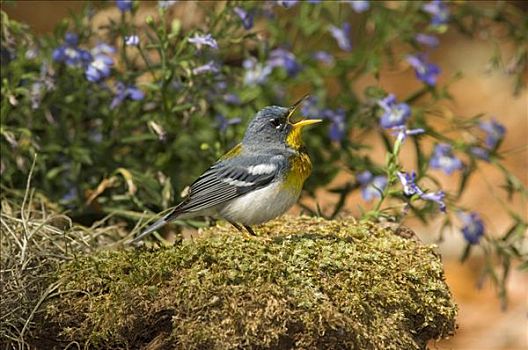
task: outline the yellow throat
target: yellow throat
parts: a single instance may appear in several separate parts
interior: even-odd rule
[[[298,194],[302,189],[304,182],[310,174],[312,169],[312,164],[308,155],[302,148],[303,145],[302,140],[302,128],[308,125],[315,124],[323,121],[319,119],[306,119],[290,125],[292,125],[292,129],[286,139],[287,145],[298,152],[290,157],[289,160],[290,167],[285,180],[285,188],[286,188]]]

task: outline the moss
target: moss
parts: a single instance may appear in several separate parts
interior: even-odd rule
[[[456,308],[444,279],[441,261],[433,246],[428,246],[403,238],[386,228],[350,220],[330,221],[315,218],[299,217],[276,220],[259,228],[260,238],[249,238],[228,227],[218,227],[206,230],[200,238],[170,248],[109,251],[83,257],[60,267],[58,277],[62,282],[59,296],[48,302],[46,321],[47,337],[64,342],[76,341],[89,347],[133,347],[197,349],[267,348],[400,349],[424,349],[428,340],[449,336],[454,332]]]

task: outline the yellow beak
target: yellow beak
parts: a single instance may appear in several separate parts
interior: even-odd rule
[[[301,128],[305,126],[314,124],[319,123],[323,121],[322,119],[305,119],[291,125],[295,127],[296,128]]]
[[[299,129],[305,126],[318,123],[323,121],[320,119],[307,119],[301,120],[295,123],[291,123],[290,121],[291,117],[298,108],[309,96],[310,95],[306,94],[300,99],[290,107],[290,110],[287,119],[290,124],[296,129]]]

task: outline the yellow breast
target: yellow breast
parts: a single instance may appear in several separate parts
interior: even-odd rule
[[[307,152],[301,151],[294,155],[289,157],[289,167],[288,172],[285,179],[284,187],[297,193],[301,191],[305,181],[311,173],[312,168],[312,164]]]

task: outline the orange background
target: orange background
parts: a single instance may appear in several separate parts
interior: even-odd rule
[[[501,149],[505,157],[505,165],[528,186],[528,153],[527,149],[528,121],[528,94],[525,89],[517,98],[512,95],[513,87],[513,78],[503,72],[486,70],[495,46],[489,38],[471,39],[450,31],[441,37],[441,45],[429,57],[442,68],[440,85],[459,71],[463,73],[463,78],[452,85],[450,91],[455,98],[453,102],[443,103],[454,115],[471,116],[484,112],[488,118],[493,116],[507,128],[507,134]],[[502,311],[494,289],[486,281],[480,290],[477,285],[482,266],[480,254],[476,254],[467,262],[461,265],[458,260],[464,246],[460,232],[451,232],[440,246],[444,261],[447,281],[459,306],[458,332],[452,339],[430,344],[433,349],[528,349],[528,276],[513,268],[508,284],[509,304],[507,311]],[[483,164],[478,176],[471,179],[469,191],[462,198],[463,204],[480,212],[485,220],[489,232],[502,232],[511,224],[499,204],[490,194],[490,187],[496,188],[503,177],[491,167]],[[69,11],[77,12],[84,6],[82,1],[18,1],[15,4],[2,2],[2,8],[12,18],[29,24],[34,32],[43,33],[51,31],[55,24],[68,15]],[[359,81],[356,87],[359,93],[367,85],[377,84],[401,97],[405,96],[419,85],[410,69],[383,71],[379,82],[370,77]],[[192,11],[198,9],[200,5],[180,2],[173,11],[173,15],[186,14],[182,18],[183,26],[192,26],[193,20]],[[425,242],[433,242],[437,237],[427,234],[439,226],[433,223],[427,227],[419,226],[411,220],[405,224],[416,230]],[[348,199],[346,211],[357,215],[357,203],[364,204],[358,195]],[[384,153],[380,142],[374,141],[374,159],[383,159]],[[506,61],[515,49],[507,43],[499,43]],[[103,14],[99,13],[98,18],[118,15],[118,10],[111,5]],[[318,199],[322,204],[331,202],[333,197],[324,191],[320,191]],[[527,210],[526,203],[513,202],[515,210],[526,216]],[[443,185],[448,188],[454,186],[453,178],[442,177]],[[343,174],[336,179],[336,183],[346,181],[350,175]]]

